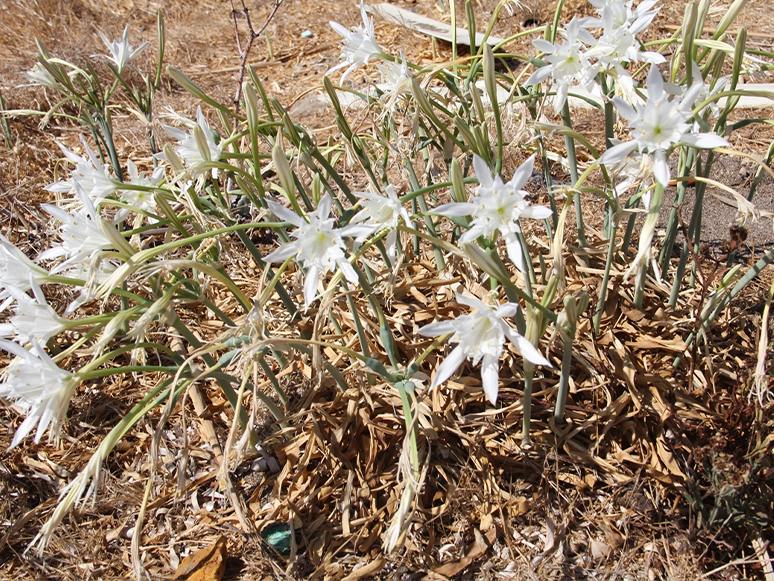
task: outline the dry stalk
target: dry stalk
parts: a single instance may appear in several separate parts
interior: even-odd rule
[[[242,88],[249,54],[254,42],[265,30],[279,9],[284,0],[274,0],[270,12],[262,26],[256,31],[253,27],[250,15],[250,11],[245,4],[244,0],[240,0],[242,8],[238,11],[234,6],[234,1],[231,0],[232,9],[231,13],[234,23],[235,33],[240,62],[237,88],[233,103],[235,113],[239,113]],[[248,36],[246,45],[243,47],[239,32],[238,20],[239,13],[244,14],[248,29]]]

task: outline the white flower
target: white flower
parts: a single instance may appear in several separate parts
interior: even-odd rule
[[[466,359],[470,359],[475,366],[483,359],[481,371],[484,392],[492,404],[496,403],[499,387],[499,360],[506,338],[517,347],[523,358],[537,365],[552,366],[526,338],[521,336],[502,319],[515,316],[519,305],[510,302],[500,305],[489,306],[477,299],[457,294],[457,302],[475,309],[472,314],[461,316],[454,320],[433,323],[418,330],[421,336],[437,336],[453,334],[450,340],[458,344],[439,367],[432,382],[431,389],[446,381]]]
[[[334,228],[335,219],[329,217],[332,205],[331,196],[326,193],[320,200],[316,214],[307,214],[308,222],[294,212],[272,201],[267,201],[269,209],[279,218],[298,227],[290,234],[297,240],[286,244],[264,258],[265,262],[281,262],[296,254],[296,259],[301,262],[303,267],[308,269],[304,286],[304,300],[306,309],[316,297],[318,284],[320,276],[338,267],[349,282],[358,284],[358,275],[345,256],[342,238],[342,231]]]
[[[188,133],[175,127],[164,125],[165,130],[174,138],[181,141],[174,150],[187,167],[189,174],[193,177],[206,173],[209,169],[199,167],[202,163],[219,161],[222,154],[221,144],[215,142],[213,133],[200,107],[197,107],[197,124],[190,123],[186,124],[192,127],[192,132]],[[166,159],[165,153],[160,153],[155,155],[159,159]],[[217,177],[217,169],[212,169],[213,178]]]
[[[119,73],[121,73],[126,64],[148,46],[148,42],[143,43],[142,45],[135,49],[129,44],[128,35],[128,25],[124,31],[122,40],[111,42],[105,34],[101,32],[99,33],[105,45],[110,53],[110,56],[105,57],[114,64]]]
[[[594,89],[594,78],[599,68],[598,65],[593,65],[585,53],[583,43],[593,44],[598,41],[583,27],[591,22],[574,17],[567,26],[565,32],[566,39],[560,44],[553,44],[543,39],[534,40],[533,45],[546,55],[542,59],[549,64],[539,68],[530,76],[524,85],[529,86],[536,85],[551,77],[554,83],[555,95],[553,101],[555,113],[559,113],[564,106],[571,85],[576,82],[590,90]]]
[[[114,241],[107,236],[105,226],[113,227],[107,224],[103,225],[104,220],[99,216],[94,206],[76,180],[74,184],[84,206],[76,212],[70,213],[56,206],[45,204],[41,205],[45,211],[62,224],[58,228],[62,243],[41,253],[38,259],[43,260],[64,256],[67,260],[54,270],[60,271],[73,265],[87,261],[97,252],[105,249],[114,247]]]
[[[522,189],[532,174],[534,163],[534,155],[518,168],[509,182],[505,184],[499,175],[492,176],[489,168],[482,158],[474,154],[473,161],[475,172],[480,184],[477,190],[478,196],[473,198],[468,202],[444,204],[435,209],[434,213],[450,216],[470,216],[474,218],[469,228],[460,239],[461,244],[474,241],[480,236],[492,236],[498,231],[505,240],[509,257],[519,269],[524,269],[524,264],[521,245],[517,235],[521,230],[519,222],[520,218],[546,219],[553,214],[549,208],[542,206],[530,206],[525,197],[530,194]]]
[[[60,193],[71,193],[75,188],[74,183],[78,181],[95,206],[99,206],[100,202],[118,189],[121,183],[111,177],[108,170],[94,153],[81,136],[81,141],[87,153],[88,158],[80,156],[66,148],[62,144],[58,144],[66,158],[76,165],[69,180],[58,181],[44,188],[48,191]]]
[[[55,89],[59,89],[60,85],[53,75],[44,67],[40,63],[36,63],[31,70],[30,70],[22,75],[34,84]]]
[[[651,191],[648,189],[652,182],[653,176],[653,164],[652,157],[648,154],[641,154],[633,150],[631,154],[618,163],[612,166],[608,166],[608,170],[613,177],[620,180],[614,186],[614,192],[616,196],[621,196],[630,189],[634,187],[643,192],[642,199],[645,209],[649,208],[650,203]],[[619,144],[622,142],[617,139],[611,139],[612,144]]]
[[[633,81],[622,65],[629,63],[646,62],[652,64],[659,64],[665,62],[663,55],[655,52],[639,51],[640,44],[635,36],[648,28],[659,9],[651,10],[658,0],[646,0],[640,3],[637,8],[633,9],[631,0],[605,0],[591,2],[597,7],[603,29],[602,35],[586,54],[590,58],[596,58],[607,72],[616,76],[624,94],[630,101],[633,95]]]
[[[391,62],[376,65],[383,78],[383,82],[376,85],[383,93],[381,100],[384,106],[387,111],[393,111],[398,100],[411,94],[411,82],[412,76],[406,58],[401,50],[401,61]]]
[[[397,228],[402,218],[405,224],[411,224],[410,217],[397,195],[392,185],[388,185],[385,189],[387,197],[376,194],[364,192],[354,192],[361,198],[360,203],[362,208],[351,220],[349,225],[341,229],[342,235],[356,237],[358,242],[362,242],[368,236],[386,229],[390,230],[386,239],[386,247],[389,258],[394,262],[396,253]]]
[[[142,211],[155,214],[157,211],[156,203],[153,190],[149,190],[121,189],[119,193],[120,198],[135,208]],[[150,188],[155,188],[163,181],[165,174],[165,170],[163,166],[159,166],[155,168],[150,177],[140,173],[135,163],[131,160],[127,160],[127,171],[129,179],[127,183],[134,185]],[[121,208],[117,213],[115,220],[120,221],[124,219],[130,210]],[[157,220],[150,219],[151,223]]]
[[[367,64],[372,57],[384,54],[375,39],[373,20],[368,17],[363,1],[361,0],[361,14],[364,26],[358,26],[350,31],[340,24],[334,21],[329,23],[336,33],[343,37],[343,50],[342,57],[345,61],[328,70],[327,75],[343,67],[349,65],[340,80],[341,84],[348,74],[362,64]]]
[[[663,186],[667,186],[670,178],[668,159],[669,150],[675,145],[680,144],[703,149],[710,149],[729,145],[725,139],[713,133],[692,132],[693,126],[688,120],[692,117],[691,107],[705,86],[699,78],[688,88],[683,96],[669,100],[669,96],[664,90],[664,81],[657,67],[651,66],[647,82],[648,97],[645,103],[634,108],[620,98],[613,98],[619,114],[630,122],[632,140],[615,146],[607,150],[599,159],[601,164],[615,164],[635,150],[652,154],[654,159],[654,175],[657,182]]]
[[[26,417],[14,435],[10,448],[14,447],[38,425],[34,441],[38,443],[46,429],[51,426],[49,437],[56,440],[63,420],[66,414],[72,394],[77,386],[78,381],[75,375],[58,367],[47,354],[38,340],[33,340],[29,351],[15,343],[0,338],[0,348],[16,356],[3,372],[4,383],[0,383],[0,397],[15,400],[13,405],[26,413]]]
[[[39,282],[43,281],[50,274],[47,270],[36,264],[24,254],[21,250],[0,234],[0,287],[7,287],[12,286],[25,291],[31,288],[31,278]],[[11,294],[5,290],[1,290],[0,298],[7,298]],[[13,298],[5,301],[0,307],[0,311],[4,310]]]
[[[37,340],[45,344],[48,340],[68,328],[70,322],[58,315],[50,305],[48,305],[40,287],[32,276],[29,282],[34,294],[34,299],[20,289],[12,286],[6,286],[7,293],[16,300],[15,315],[10,319],[10,323],[0,324],[0,337],[19,338],[22,342]]]

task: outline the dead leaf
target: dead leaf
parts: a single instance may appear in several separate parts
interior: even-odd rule
[[[228,555],[227,550],[226,539],[220,535],[214,544],[199,550],[185,557],[181,563],[175,574],[174,579],[186,581],[220,581],[225,573],[226,560]]]
[[[608,557],[611,551],[611,547],[606,543],[595,539],[591,539],[590,545],[592,557],[593,561],[600,561]]]
[[[353,571],[341,581],[358,581],[361,579],[370,578],[372,577],[382,570],[386,563],[386,558],[380,557]]]
[[[485,539],[478,530],[474,528],[473,531],[475,536],[475,540],[468,549],[466,555],[459,561],[442,565],[433,569],[434,572],[445,577],[453,577],[470,565],[475,559],[485,554],[487,547]]]

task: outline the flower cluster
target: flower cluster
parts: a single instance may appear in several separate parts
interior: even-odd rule
[[[633,99],[633,81],[625,65],[642,62],[654,64],[665,62],[664,57],[657,53],[640,51],[637,36],[648,27],[657,13],[653,8],[657,0],[642,1],[637,8],[632,7],[634,0],[592,0],[592,4],[596,7],[599,18],[573,18],[561,33],[566,39],[559,44],[540,39],[533,41],[534,46],[545,55],[543,59],[547,64],[537,69],[526,82],[527,86],[537,85],[550,77],[553,81],[555,94],[553,101],[556,114],[563,108],[570,88],[574,85],[579,85],[601,97],[595,76],[602,71],[615,76],[624,94]],[[602,28],[602,34],[597,38],[588,30]]]

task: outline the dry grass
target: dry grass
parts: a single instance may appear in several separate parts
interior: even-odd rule
[[[417,512],[401,552],[388,557],[373,579],[692,579],[736,561],[709,578],[762,578],[762,567],[750,550],[756,532],[772,543],[772,408],[761,409],[747,402],[761,317],[757,308],[771,281],[755,285],[723,315],[692,369],[671,367],[699,307],[696,294],[686,293],[676,309],[665,313],[663,292],[650,288],[642,313],[633,308],[629,288],[615,275],[600,334],[594,337],[586,320],[579,331],[566,427],[556,428],[552,418],[557,376],[550,371],[535,381],[532,450],[520,447],[522,375],[513,353],[501,361],[501,392],[497,409],[485,404],[478,372],[465,366],[460,376],[421,402],[420,420],[428,466]],[[263,416],[260,431],[266,456],[242,459],[231,475],[252,530],[244,531],[217,478],[218,450],[200,427],[209,420],[221,446],[232,423],[232,410],[214,385],[204,390],[205,417],[186,407],[189,454],[182,498],[175,497],[184,433],[179,413],[173,416],[164,433],[164,472],[155,483],[140,545],[146,568],[155,579],[171,575],[170,563],[223,535],[229,540],[226,579],[344,578],[362,564],[380,562],[382,535],[398,503],[397,466],[404,435],[400,399],[388,385],[371,385],[362,370],[348,373],[351,388],[342,395],[330,380],[318,381],[311,359],[300,358],[287,369],[274,368],[289,396],[287,429]],[[96,445],[157,378],[128,378],[84,386],[72,401],[61,447],[26,445],[0,455],[0,578],[122,579],[130,575],[129,533],[135,522],[148,472],[148,449],[160,412],[142,421],[107,460],[97,501],[69,514],[42,558],[21,554],[55,507],[58,490],[84,466]],[[167,23],[168,60],[186,72],[215,98],[226,104],[233,93],[237,61],[228,4],[206,0],[166,3],[147,0],[59,2],[0,0],[4,16],[0,23],[0,86],[9,108],[48,108],[39,91],[17,86],[20,72],[32,66],[35,36],[42,37],[51,52],[77,61],[102,50],[96,29],[117,36],[128,21],[135,39],[153,40],[156,9],[164,9]],[[265,47],[256,47],[254,58],[269,91],[288,106],[334,63],[339,50],[327,20],[355,23],[358,17],[354,3],[323,0],[314,3],[288,2],[268,30],[275,58],[269,62]],[[76,128],[60,125],[41,131],[34,119],[13,120],[16,147],[0,159],[2,232],[33,256],[49,244],[40,205],[58,156],[54,140],[76,145]],[[408,360],[426,346],[417,339],[416,328],[434,319],[463,312],[453,299],[453,285],[439,281],[434,266],[418,256],[392,288],[385,276],[378,284],[402,355]],[[258,533],[271,522],[294,522],[298,552],[292,562],[266,548]],[[404,48],[409,58],[422,63],[434,58],[431,44],[390,26],[376,27],[383,46]],[[595,256],[588,268],[568,256],[569,291],[589,291],[594,306],[602,259]],[[145,155],[144,130],[129,116],[118,116],[121,157]],[[226,250],[247,296],[258,290],[257,273],[236,245]],[[166,84],[157,102],[190,116],[197,103],[173,84]],[[180,315],[204,340],[217,336],[221,329],[193,305]],[[331,110],[314,109],[298,120],[318,130],[322,141],[332,129]],[[21,418],[11,409],[0,411],[0,449],[5,450]],[[343,298],[329,306],[348,338],[355,328]],[[750,1],[750,24],[766,35],[766,3]],[[659,25],[680,22],[682,2],[665,2]],[[770,135],[756,134],[734,144],[757,154]],[[281,305],[268,305],[276,335],[286,333]],[[530,3],[528,16],[542,22],[550,13],[542,3]],[[514,13],[493,32],[520,26],[526,13]],[[59,312],[69,298],[53,293],[48,299]],[[433,3],[427,1],[413,7],[437,18]],[[138,66],[149,69],[154,52],[150,47]],[[550,349],[553,362],[562,362],[559,341]],[[299,326],[313,326],[315,312],[312,308]],[[311,41],[299,37],[306,28],[315,33]],[[481,18],[494,2],[480,2]],[[442,352],[424,370],[436,368]],[[771,182],[760,196],[772,196]]]

